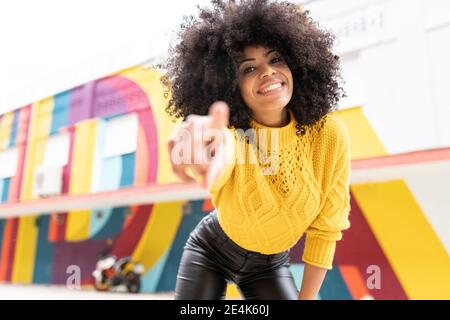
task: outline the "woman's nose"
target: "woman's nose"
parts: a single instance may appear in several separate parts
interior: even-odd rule
[[[275,69],[273,69],[269,64],[265,64],[262,66],[263,68],[260,79],[261,78],[262,79],[267,76],[270,76],[276,73]]]

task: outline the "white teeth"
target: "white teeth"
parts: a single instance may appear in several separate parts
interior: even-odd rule
[[[266,93],[271,91],[282,86],[282,84],[280,83],[277,83],[273,84],[260,90],[262,94],[263,93]]]

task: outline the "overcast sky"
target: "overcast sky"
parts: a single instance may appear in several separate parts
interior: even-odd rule
[[[153,56],[163,55],[167,50],[170,36],[178,27],[184,14],[197,13],[196,4],[207,5],[210,0],[165,0],[161,1],[147,0],[38,0],[0,1],[0,114],[4,112],[67,89],[93,79],[135,64]]]

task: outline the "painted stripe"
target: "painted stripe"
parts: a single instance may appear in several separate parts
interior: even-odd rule
[[[208,196],[207,192],[202,186],[194,182],[192,183],[176,183],[164,185],[151,184],[141,187],[125,188],[117,190],[94,193],[89,193],[77,195],[66,195],[50,198],[40,199],[28,201],[21,203],[9,203],[0,205],[0,217],[6,217],[27,214],[31,212],[35,213],[62,212],[65,210],[75,210],[87,208],[97,208],[121,206],[128,206],[162,202],[185,201],[188,199],[194,200],[203,199]]]
[[[11,132],[8,145],[7,147],[12,147],[16,145],[16,141],[18,129],[19,121],[20,110],[16,110],[15,112],[14,110],[13,122],[11,130]]]
[[[450,201],[447,200],[450,188],[450,165],[445,168],[438,166],[439,169],[434,172],[430,171],[420,172],[415,171],[413,175],[406,177],[405,181],[422,209],[428,221],[429,221],[440,240],[446,249],[448,255],[450,255],[450,213]]]
[[[86,193],[91,191],[91,185],[92,167],[95,143],[96,125],[97,119],[86,120],[76,124],[74,140],[73,152],[72,156],[71,177],[69,185],[69,194],[77,194]],[[90,209],[73,211],[68,214],[66,229],[66,241],[79,241],[87,239],[89,235],[90,217]]]
[[[242,299],[241,295],[237,286],[233,283],[229,283],[226,288],[225,299],[230,299],[237,300]]]
[[[365,170],[373,168],[379,169],[385,167],[400,167],[406,165],[413,165],[450,160],[450,148],[446,147],[447,148],[440,148],[424,150],[415,151],[370,158],[366,159],[361,159],[352,161],[352,170]]]
[[[28,136],[28,132],[31,116],[31,104],[20,109],[18,124],[18,131],[16,140],[15,144],[17,149],[18,155],[18,161],[17,172],[15,176],[11,178],[11,183],[9,195],[8,200],[12,202],[20,199],[20,196],[23,178],[25,162],[27,151]]]
[[[364,114],[362,107],[355,107],[337,111],[332,114],[345,123],[348,130],[351,143],[350,145],[351,159],[358,159],[386,155],[387,152],[382,142],[369,122]]]
[[[335,263],[339,265],[350,265],[358,268],[359,272],[366,280],[369,275],[367,271],[368,267],[375,266],[379,267],[382,271],[381,284],[381,288],[368,288],[371,295],[378,300],[404,300],[408,298],[398,279],[387,258],[369,225],[352,193],[351,194],[351,212],[349,217],[351,226],[349,230],[344,231],[342,240],[338,242],[335,255]]]
[[[0,179],[0,203],[2,203],[6,201],[7,197],[7,194],[6,197],[3,193],[5,189],[5,193],[6,191],[7,193],[6,188],[4,188],[5,183],[7,179]]]
[[[96,83],[96,81],[92,81],[85,84],[70,90],[70,94],[69,121],[68,125],[73,126],[78,123],[84,120],[92,117],[93,96]]]
[[[356,266],[343,265],[339,265],[338,267],[347,286],[354,300],[367,299],[370,295],[367,288],[366,284],[359,270]]]
[[[160,133],[155,119],[156,115],[149,100],[149,92],[160,91],[161,85],[156,73],[149,77],[148,73],[139,72],[141,68],[130,68],[112,77],[108,78],[107,84],[112,88],[114,88],[116,92],[126,104],[127,112],[136,112],[138,116],[138,121],[140,129],[138,129],[138,142],[138,147],[145,145],[148,151],[137,150],[136,158],[138,162],[136,166],[138,172],[142,169],[147,169],[145,180],[146,183],[158,181],[162,183],[174,181],[172,172],[171,181],[164,181],[156,180],[160,170],[166,171],[168,166],[162,166],[158,169],[158,163],[169,163],[163,162],[159,158],[160,154],[167,155],[159,152],[159,146],[165,145],[165,140],[168,135],[162,136],[163,144],[159,141]],[[164,130],[168,130],[171,125],[171,119],[166,116],[165,122],[161,124]],[[145,161],[145,156],[148,156],[147,164],[140,162]],[[141,130],[145,133],[142,137],[139,133]],[[138,177],[138,183],[142,183],[141,177]],[[156,105],[163,108],[164,104]],[[164,110],[160,110],[162,114],[165,114]],[[148,154],[140,154],[145,151]]]
[[[322,299],[327,300],[351,300],[352,297],[342,276],[338,268],[335,265],[332,270],[328,270],[320,290],[320,295]]]
[[[202,210],[205,212],[209,212],[214,210],[214,207],[212,203],[211,198],[208,198],[204,200]]]
[[[156,164],[158,166],[156,171],[157,177],[155,178],[158,183],[171,183],[179,180],[172,171],[170,167],[164,164],[169,163],[169,154],[166,152],[157,152],[159,145],[159,150],[166,145],[166,141],[177,124],[172,121],[173,119],[164,111],[164,107],[167,103],[170,97],[164,94],[165,89],[162,85],[160,79],[162,75],[160,71],[153,68],[130,68],[121,72],[120,76],[126,78],[136,84],[145,94],[148,100],[150,115],[155,119],[150,120],[145,113],[137,112],[140,118],[139,122],[143,128],[154,128],[154,134],[148,131],[146,136],[150,143],[148,146],[150,155],[158,155],[154,165],[153,162],[151,163],[150,171]],[[138,148],[137,155],[138,162],[140,158]],[[150,174],[149,181],[153,181]],[[142,165],[139,161],[136,165]]]
[[[5,229],[3,237],[2,246],[2,253],[0,261],[0,281],[11,281],[12,272],[15,253],[14,243],[16,239],[18,226],[18,218],[8,218],[6,221]]]
[[[149,153],[147,141],[143,127],[138,122],[138,133],[136,151],[135,153],[136,157],[135,164],[134,169],[135,167],[134,178],[135,176],[134,183],[135,186],[143,186],[147,184],[148,174],[150,168]]]
[[[33,272],[36,254],[37,238],[38,231],[36,225],[37,216],[25,216],[19,218],[19,226],[17,236],[17,240],[15,248],[16,253],[15,256],[12,278],[12,283],[19,283],[28,284],[32,282]]]
[[[292,273],[294,278],[295,283],[297,287],[297,290],[300,290],[303,278],[304,270],[304,264],[302,263],[292,263],[290,267]]]
[[[396,180],[382,183],[361,184],[352,186],[353,193],[365,215],[367,220],[397,275],[409,298],[414,299],[450,299],[450,260],[445,249],[421,210],[404,181]]]
[[[42,284],[47,284],[51,283],[52,267],[53,256],[54,250],[54,244],[48,241],[48,235],[50,220],[50,215],[44,215],[38,217],[36,222],[38,227],[38,236],[36,254],[36,258],[34,267],[33,278],[33,283]]]
[[[56,216],[55,214],[55,219],[51,219],[50,224],[51,222],[52,237],[50,241],[64,241],[66,233],[67,225],[67,221],[68,215],[67,208],[61,210],[48,210],[51,211],[58,211]],[[65,195],[69,194],[70,186],[70,182],[72,162],[72,158],[74,146],[74,140],[75,132],[74,127],[70,127],[68,131],[70,141],[69,150],[69,155],[67,164],[63,167],[62,192]],[[56,234],[52,233],[55,229]]]
[[[89,239],[91,239],[99,233],[102,228],[103,228],[110,218],[113,210],[113,208],[103,208],[101,209],[95,209],[91,211],[90,223],[89,232]]]
[[[31,115],[30,132],[30,136],[27,146],[27,156],[25,161],[24,176],[21,194],[21,200],[29,200],[33,198],[34,169],[43,162],[44,157],[46,140],[50,131],[51,117],[53,109],[53,100],[51,97],[38,102],[33,106]],[[15,254],[12,278],[12,283],[31,283],[33,274],[37,240],[37,229],[35,223],[36,216],[23,216],[19,218],[19,223],[15,248]]]
[[[0,120],[0,150],[3,150],[7,148],[9,144],[12,129],[14,114],[13,112],[9,112],[4,114],[2,118]]]
[[[2,252],[3,248],[2,247],[5,230],[6,222],[8,220],[4,219],[0,219],[0,260],[2,256]]]
[[[146,269],[152,267],[169,248],[174,239],[180,223],[182,215],[182,202],[173,202],[171,203],[161,203],[153,205],[152,215],[148,220],[144,231],[132,255],[133,259],[142,263]]]
[[[52,123],[51,127],[50,134],[54,134],[58,132],[59,129],[67,126],[69,118],[70,91],[65,91],[54,96],[54,103],[55,105],[53,110]]]
[[[135,157],[135,153],[128,153],[130,154],[125,154],[120,157],[121,163],[121,172],[120,185],[121,189],[123,187],[132,186],[134,181],[134,175]]]
[[[99,228],[98,231],[90,236],[90,240],[110,239],[118,235],[122,229],[126,213],[129,208],[127,207],[116,207],[112,209],[106,209],[110,212],[109,216],[104,216],[102,224],[98,223]],[[91,219],[95,219],[92,215]]]
[[[141,277],[142,285],[142,291],[147,292],[156,292],[158,284],[159,281],[162,273],[167,262],[168,256],[168,251],[166,251],[159,259],[154,266]]]
[[[103,151],[105,143],[106,127],[106,121],[99,119],[97,123],[97,128],[95,146],[93,162],[92,175],[92,181],[91,188],[92,192],[97,192],[101,190],[100,186],[101,182],[101,176],[103,163]]]
[[[175,289],[176,278],[184,246],[191,232],[205,215],[205,214],[201,209],[203,201],[192,201],[188,203],[192,209],[189,214],[183,214],[181,222],[171,246],[164,270],[160,277],[158,284],[157,291],[174,291]]]
[[[139,206],[138,210],[135,215],[133,215],[132,219],[125,229],[119,234],[114,243],[112,253],[113,254],[120,257],[133,255],[132,254],[141,238],[145,228],[148,220],[152,213],[153,208],[153,204]]]
[[[1,199],[0,199],[2,203],[7,202],[9,197],[10,186],[11,178],[6,178],[1,180],[3,180],[2,192],[0,195],[1,195]]]

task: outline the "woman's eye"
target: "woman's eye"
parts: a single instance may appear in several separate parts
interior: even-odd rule
[[[244,74],[246,74],[251,72],[256,68],[252,67],[248,67],[243,70]]]
[[[276,63],[284,60],[283,59],[282,57],[276,57],[271,60],[272,63]]]

